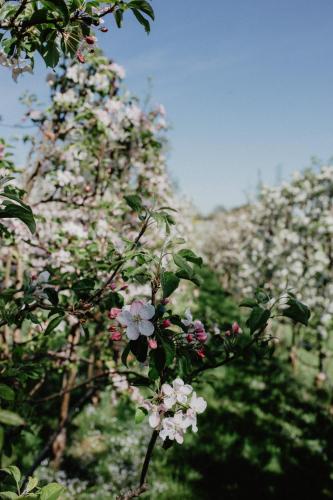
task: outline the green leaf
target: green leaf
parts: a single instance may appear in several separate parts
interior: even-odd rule
[[[21,221],[25,223],[32,233],[34,233],[36,229],[36,225],[32,211],[30,207],[19,205],[12,203],[8,203],[4,209],[0,210],[0,218],[17,218],[21,220]]]
[[[260,303],[265,304],[269,302],[270,298],[270,297],[267,292],[263,289],[260,288],[256,290],[255,295],[256,298],[259,304]]]
[[[0,409],[0,422],[11,426],[18,426],[23,425],[26,423],[24,421],[18,414],[8,410]]]
[[[135,423],[138,424],[142,423],[147,414],[147,410],[146,410],[142,408],[138,407],[136,410],[135,415]]]
[[[37,487],[38,483],[38,478],[34,477],[29,477],[27,485],[25,489],[26,492],[28,493],[33,490],[33,489]]]
[[[149,377],[154,380],[155,379],[161,376],[166,364],[166,353],[163,345],[159,345],[158,348],[150,352],[150,368]],[[156,377],[156,372],[158,375],[158,377]]]
[[[64,319],[63,316],[57,316],[50,320],[50,321],[44,333],[45,336],[50,334],[61,322]]]
[[[176,274],[179,278],[188,280],[194,283],[195,285],[200,286],[201,286],[202,282],[202,280],[199,275],[195,274],[194,274],[193,270],[191,274],[190,274],[185,270],[181,270],[176,273]]]
[[[4,433],[5,435],[4,429],[1,425],[0,428],[0,453],[2,449],[4,444]]]
[[[1,398],[8,401],[13,401],[15,397],[15,393],[12,388],[11,389],[8,385],[2,384],[0,384],[0,398]]]
[[[19,498],[17,494],[13,492],[9,491],[4,491],[0,492],[0,498],[5,499],[6,499],[10,500]]]
[[[306,326],[310,317],[311,313],[308,307],[304,304],[294,298],[290,298],[287,303],[288,307],[282,310],[282,316],[288,317],[292,319],[296,322],[300,323]]]
[[[44,8],[42,8],[34,11],[29,21],[30,22],[38,24],[47,23],[48,23],[50,18],[48,9]]]
[[[131,347],[129,342],[124,349],[121,358],[122,362],[127,368],[127,359],[128,355],[131,350]]]
[[[48,67],[54,68],[58,64],[60,56],[60,53],[58,48],[54,41],[52,41],[48,43],[45,51],[43,51],[42,56],[45,63]]]
[[[146,14],[153,20],[155,19],[154,11],[151,5],[145,0],[132,0],[128,5],[128,7],[132,9],[134,8],[139,10],[145,13]]]
[[[188,276],[190,276],[193,274],[193,270],[192,268],[182,256],[178,253],[173,255],[173,259],[176,265],[183,271],[185,271]]]
[[[195,254],[192,250],[188,249],[183,249],[179,251],[178,254],[180,256],[186,260],[191,262],[199,266],[199,267],[202,266],[203,262],[203,259]]]
[[[167,271],[162,274],[161,278],[161,282],[163,293],[163,297],[166,298],[170,296],[178,287],[180,282],[180,280],[174,273]]]
[[[50,302],[54,305],[58,305],[59,301],[58,295],[55,289],[50,287],[47,287],[42,290],[46,293]]]
[[[41,0],[41,3],[46,6],[50,11],[54,10],[58,11],[61,15],[65,23],[68,23],[70,16],[68,8],[66,3],[65,0]]]
[[[165,364],[166,366],[170,366],[173,362],[175,355],[175,347],[172,341],[171,340],[163,339],[162,337],[162,343],[165,353]]]
[[[95,280],[91,278],[84,278],[72,284],[72,288],[77,297],[81,299],[85,299],[89,297],[90,294],[93,290],[95,286]]]
[[[258,303],[255,299],[251,298],[245,298],[240,304],[239,303],[240,307],[245,307],[252,308],[259,304]]]
[[[57,500],[64,491],[64,487],[56,483],[50,483],[41,489],[40,500]]]
[[[142,207],[142,202],[140,196],[136,195],[129,195],[124,197],[127,203],[134,211],[139,212],[142,210],[143,206]]]
[[[21,473],[18,467],[12,465],[5,468],[0,469],[3,472],[13,477],[15,481],[18,488],[19,488],[19,484],[21,479]]]
[[[122,27],[123,17],[123,12],[119,9],[117,9],[114,13],[114,17],[118,28],[120,28]]]
[[[270,311],[266,309],[264,309],[260,306],[255,306],[252,310],[250,315],[246,323],[246,324],[249,328],[251,334],[258,330],[259,330],[265,327],[270,316]]]
[[[148,347],[147,339],[145,336],[141,335],[138,339],[134,341],[132,339],[129,343],[131,352],[132,352],[139,362],[143,363],[145,362],[147,357]]]
[[[135,9],[132,9],[132,11],[134,15],[137,19],[141,25],[143,25],[145,30],[147,34],[150,33],[150,24],[148,20],[141,14],[139,10]]]

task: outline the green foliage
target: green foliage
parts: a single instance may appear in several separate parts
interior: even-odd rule
[[[57,66],[62,55],[72,56],[77,54],[79,60],[84,60],[83,52],[88,50],[95,37],[96,29],[100,32],[107,31],[102,24],[104,18],[108,18],[113,14],[117,27],[122,27],[124,12],[131,11],[137,20],[144,28],[146,32],[150,33],[150,20],[154,20],[154,12],[150,2],[146,0],[115,0],[108,2],[97,0],[85,2],[74,0],[43,0],[31,2],[20,0],[20,1],[0,2],[0,48],[13,66],[13,75],[15,79],[19,73],[27,70],[30,66],[18,66],[20,60],[33,66],[36,53],[40,54],[46,65],[53,68]]]

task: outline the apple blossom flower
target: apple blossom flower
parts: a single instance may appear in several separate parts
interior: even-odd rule
[[[127,308],[123,308],[121,313],[116,317],[120,324],[126,327],[126,331],[127,337],[131,340],[137,340],[140,335],[149,336],[154,333],[154,324],[150,321],[153,317],[155,313],[155,308],[152,304],[147,304],[141,301],[134,301],[128,310]]]
[[[190,385],[184,383],[183,379],[176,378],[171,385],[166,383],[162,385],[162,392],[164,396],[164,403],[167,409],[171,409],[177,402],[181,404],[185,404],[189,395],[190,395],[193,389]]]

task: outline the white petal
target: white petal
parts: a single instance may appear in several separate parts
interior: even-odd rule
[[[153,305],[149,304],[143,304],[139,312],[140,317],[143,319],[148,320],[152,318],[155,314],[155,308]]]
[[[183,436],[180,432],[176,432],[175,435],[175,440],[176,440],[178,444],[182,444],[184,440],[183,437]]]
[[[180,392],[185,395],[190,395],[193,390],[192,386],[188,384],[186,384],[180,388]]]
[[[137,327],[133,322],[132,324],[128,325],[127,329],[126,330],[127,337],[131,340],[136,340],[139,338],[140,334],[140,333]]]
[[[155,413],[151,413],[149,417],[149,423],[152,428],[156,428],[160,423],[161,419],[160,420],[160,415],[156,412],[157,413],[153,412]]]
[[[168,431],[164,429],[162,429],[159,433],[159,435],[163,441],[168,437]]]
[[[196,405],[196,410],[199,414],[204,412],[207,407],[207,402],[201,397],[200,396],[197,400]]]
[[[138,326],[139,330],[142,335],[149,336],[153,334],[154,332],[154,324],[147,320],[141,320],[138,324]]]
[[[204,412],[207,407],[207,402],[201,397],[197,397],[195,392],[194,392],[191,399],[190,403],[190,407],[197,413],[199,414]]]
[[[162,391],[165,395],[169,396],[173,394],[173,388],[168,384],[166,383],[162,385]]]
[[[164,404],[167,409],[171,409],[175,404],[176,403],[176,399],[174,395],[167,397],[164,400]]]
[[[127,326],[133,323],[132,316],[130,312],[126,310],[124,310],[117,316],[117,320],[121,325],[126,326]]]
[[[185,404],[187,401],[187,396],[183,394],[179,393],[177,395],[177,401],[181,404]]]
[[[180,389],[180,388],[185,385],[184,384],[183,380],[179,378],[176,378],[173,382],[173,386],[176,391]]]
[[[143,305],[143,302],[141,301],[135,301],[131,304],[130,309],[130,313],[134,316],[140,315],[141,310]]]
[[[176,425],[181,426],[183,424],[184,418],[184,414],[180,411],[179,411],[175,413],[174,417],[174,421]]]

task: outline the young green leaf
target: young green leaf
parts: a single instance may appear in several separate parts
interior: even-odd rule
[[[178,278],[174,273],[167,271],[162,274],[161,278],[161,282],[163,293],[163,297],[165,298],[169,297],[178,287],[180,282],[179,276]]]

